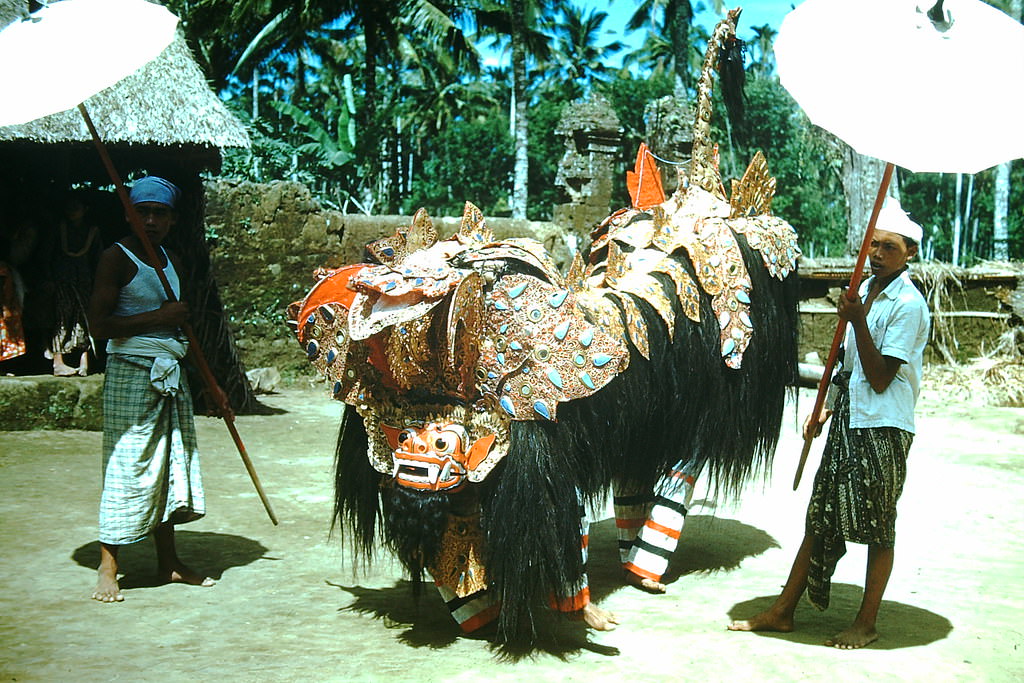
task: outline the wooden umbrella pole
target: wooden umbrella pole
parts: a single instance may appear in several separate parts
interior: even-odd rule
[[[882,176],[874,205],[848,288],[845,295],[850,301],[854,301],[858,295],[859,287],[878,216],[884,202],[894,168],[893,163],[887,163]],[[840,318],[835,332],[827,361],[819,385],[811,416],[816,420],[822,410],[833,370],[837,360],[839,347],[844,340],[847,322]],[[798,488],[814,436],[813,432],[806,436],[793,483],[793,491]]]
[[[219,387],[190,325],[186,322],[181,327],[188,340],[193,358],[210,393],[218,403],[218,407],[262,503],[273,525],[278,525],[278,520],[264,491],[258,476],[235,426],[230,407],[226,401],[226,397]],[[84,105],[79,103],[78,108],[84,119],[103,163],[121,201],[132,229],[142,245],[147,257],[153,265],[169,301],[178,300],[163,270],[157,266],[160,262],[155,250],[144,230],[139,214],[132,203],[120,177]]]

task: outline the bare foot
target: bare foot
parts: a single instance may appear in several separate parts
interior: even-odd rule
[[[101,567],[98,574],[97,586],[91,597],[95,600],[106,603],[119,602],[124,600],[124,596],[120,591],[116,576],[116,572],[113,574]]]
[[[581,619],[592,629],[600,631],[610,631],[615,629],[619,622],[615,614],[609,611],[598,607],[592,603],[589,603],[580,610],[570,615],[572,619]]]
[[[840,649],[857,649],[862,648],[878,639],[878,634],[874,627],[864,627],[855,623],[845,630],[825,641],[825,646],[834,647]]]
[[[159,575],[165,582],[172,583],[182,583],[195,586],[208,587],[215,585],[215,580],[197,573],[185,565],[180,563],[175,566],[167,568],[161,568]]]
[[[624,580],[627,584],[638,588],[646,592],[654,594],[664,594],[666,591],[666,586],[659,582],[649,578],[641,576],[629,570],[624,570]]]
[[[789,632],[793,631],[794,625],[792,615],[786,616],[774,612],[770,610],[766,610],[746,620],[737,620],[727,625],[727,629],[733,631],[760,631]]]
[[[53,375],[59,377],[68,377],[73,376],[79,371],[75,368],[73,368],[63,364],[59,365],[55,364],[53,370]]]

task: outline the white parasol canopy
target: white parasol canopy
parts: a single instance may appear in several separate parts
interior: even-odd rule
[[[17,125],[75,107],[92,95],[115,84],[160,54],[173,41],[178,18],[164,7],[142,0],[66,0],[50,4],[22,20],[14,22],[0,32],[0,126]]]
[[[915,172],[952,172],[975,173],[1008,160],[1024,157],[1024,125],[1020,124],[1024,103],[1024,26],[980,0],[947,0],[942,4],[942,19],[936,23],[927,16],[935,0],[807,0],[784,17],[774,48],[781,82],[815,124],[835,134],[863,155],[876,157]]]

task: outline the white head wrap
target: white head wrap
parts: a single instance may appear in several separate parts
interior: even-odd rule
[[[912,240],[917,244],[921,243],[923,232],[922,227],[909,218],[908,214],[901,208],[899,201],[889,196],[880,212],[876,224],[876,229],[886,231],[904,236]]]

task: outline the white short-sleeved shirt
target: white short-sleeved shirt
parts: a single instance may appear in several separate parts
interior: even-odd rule
[[[915,433],[914,410],[919,391],[923,365],[923,352],[929,338],[930,318],[927,304],[905,270],[889,284],[876,298],[872,304],[866,320],[870,334],[881,354],[904,361],[887,389],[881,393],[875,393],[865,375],[857,350],[855,334],[851,325],[847,327],[843,369],[851,372],[850,385],[850,428],[895,427],[911,433]],[[862,283],[859,292],[862,302],[867,296],[873,277]]]

